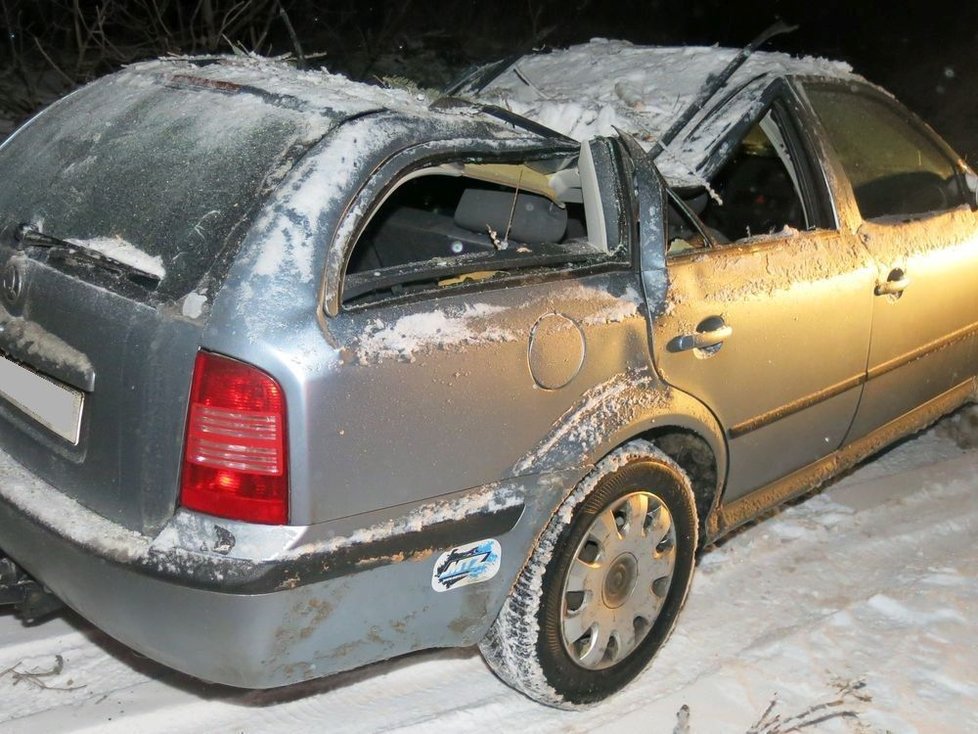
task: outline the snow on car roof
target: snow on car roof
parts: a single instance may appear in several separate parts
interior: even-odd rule
[[[588,43],[546,53],[527,55],[512,65],[476,95],[482,101],[498,104],[580,141],[596,136],[614,136],[617,129],[633,134],[646,149],[651,147],[697,96],[709,77],[720,72],[740,51],[716,47],[640,47],[624,41],[596,39]],[[728,90],[747,84],[747,89],[719,111],[709,126],[712,133],[720,133],[747,113],[774,76],[808,75],[858,79],[848,64],[812,57],[794,57],[783,53],[755,52],[725,85]],[[677,139],[657,161],[660,172],[673,183],[696,182],[701,165],[720,135],[698,135],[696,140]]]
[[[144,75],[170,74],[177,83],[200,86],[230,93],[236,91],[251,92],[271,102],[293,107],[300,106],[302,111],[317,111],[332,117],[344,117],[378,109],[386,109],[418,114],[427,112],[430,101],[425,94],[404,89],[390,89],[353,81],[341,75],[321,70],[300,70],[286,60],[247,54],[233,56],[168,57],[130,65],[122,74]]]
[[[740,51],[716,47],[665,47],[637,46],[625,41],[596,39],[588,43],[521,58],[474,96],[478,102],[496,104],[576,140],[615,135],[619,129],[632,134],[648,150],[696,97],[709,77],[720,72]],[[481,118],[476,107],[453,111],[431,109],[432,94],[417,90],[377,87],[321,70],[302,71],[283,60],[241,54],[233,56],[171,57],[134,64],[120,74],[132,83],[167,74],[170,83],[194,85],[227,92],[250,92],[274,104],[290,107],[322,121],[316,126],[321,133],[340,120],[375,110],[389,110],[415,117],[448,119],[460,113]],[[701,184],[705,175],[703,169],[714,145],[728,128],[752,110],[771,78],[788,75],[807,75],[859,79],[846,63],[811,57],[795,57],[782,53],[754,52],[727,83],[726,89],[745,88],[715,112],[709,107],[686,127],[697,133],[676,139],[655,162],[672,185]],[[482,120],[501,132],[508,127],[487,115]],[[711,117],[702,127],[701,117]]]
[[[407,119],[430,121],[444,129],[457,129],[464,137],[471,137],[474,129],[470,123],[476,122],[482,126],[479,133],[487,139],[505,140],[531,137],[534,131],[483,112],[476,103],[436,105],[441,96],[438,92],[415,87],[384,87],[357,81],[321,69],[300,71],[288,58],[271,58],[242,53],[234,55],[198,56],[171,56],[133,64],[107,79],[112,83],[138,88],[150,84],[182,88],[195,88],[219,93],[210,95],[209,114],[217,128],[241,114],[241,105],[235,105],[231,113],[220,102],[221,93],[231,98],[249,94],[255,99],[253,114],[260,117],[269,105],[293,112],[302,117],[307,128],[307,143],[320,138],[337,125],[374,112],[390,112]]]

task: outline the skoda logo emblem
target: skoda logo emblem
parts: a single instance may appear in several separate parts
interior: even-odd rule
[[[11,262],[6,265],[0,278],[0,292],[4,301],[10,305],[14,305],[19,299],[21,295],[23,287],[23,280],[21,270],[17,264]]]

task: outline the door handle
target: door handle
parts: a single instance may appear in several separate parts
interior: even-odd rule
[[[701,322],[695,333],[675,337],[669,344],[670,351],[684,351],[692,349],[708,349],[712,347],[718,347],[733,334],[733,329],[718,317],[712,317]]]
[[[897,268],[890,271],[886,281],[877,284],[874,291],[876,296],[891,295],[900,295],[910,285],[911,281],[906,275],[903,270]]]

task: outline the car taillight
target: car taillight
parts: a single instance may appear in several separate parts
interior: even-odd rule
[[[188,412],[179,504],[187,508],[230,519],[269,524],[285,524],[288,520],[288,466],[285,399],[280,386],[271,376],[248,364],[206,352],[199,352],[196,359]]]

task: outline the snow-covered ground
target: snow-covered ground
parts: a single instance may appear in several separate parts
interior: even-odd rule
[[[0,611],[0,732],[108,731],[139,732],[453,731],[706,733],[867,732],[978,732],[978,638],[973,620],[978,611],[978,450],[965,451],[934,429],[889,451],[815,496],[745,530],[704,554],[677,630],[647,672],[620,695],[583,713],[560,712],[533,703],[496,681],[474,650],[431,651],[283,690],[250,692],[207,685],[168,670],[127,650],[70,613],[36,627],[25,627],[9,613]]]

